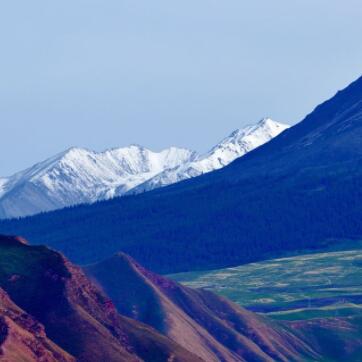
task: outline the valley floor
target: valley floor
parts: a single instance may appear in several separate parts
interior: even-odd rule
[[[301,320],[324,317],[338,317],[362,315],[362,249],[317,253],[271,260],[243,265],[236,267],[207,271],[182,273],[171,275],[172,278],[188,286],[207,289],[224,296],[250,310],[267,315],[275,319],[290,320]]]

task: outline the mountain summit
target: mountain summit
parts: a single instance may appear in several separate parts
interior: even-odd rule
[[[272,140],[241,157],[222,169],[163,188],[135,196],[116,199],[107,202],[49,213],[29,219],[0,222],[0,232],[22,235],[38,242],[44,242],[65,252],[71,259],[81,263],[91,263],[105,258],[121,250],[156,272],[168,273],[199,269],[209,269],[246,263],[301,250],[334,247],[339,243],[362,239],[362,225],[360,221],[362,184],[362,77],[320,105],[300,123],[283,132]]]
[[[91,203],[99,200],[111,198],[116,194],[123,194],[132,188],[168,168],[175,167],[180,164],[191,160],[195,157],[195,153],[187,149],[172,147],[159,152],[155,152],[137,145],[132,145],[128,147],[111,149],[98,153],[80,148],[71,148],[24,171],[18,173],[6,179],[0,179],[0,217],[7,218],[31,215],[44,211],[48,211],[82,203]]]
[[[147,191],[171,184],[219,169],[227,165],[233,161],[274,138],[291,126],[277,122],[269,118],[264,118],[255,125],[251,125],[241,129],[237,129],[215,146],[207,153],[199,156],[189,162],[185,162],[174,168],[168,169],[158,174],[144,183],[129,191],[131,193],[137,193]]]
[[[270,119],[264,119],[256,125],[237,130],[205,155],[199,157],[195,152],[182,148],[171,147],[159,152],[154,152],[137,144],[127,147],[110,149],[99,153],[80,148],[71,148],[8,178],[0,178],[0,218],[9,218],[26,216],[84,203],[90,203],[123,195],[127,193],[137,193],[163,186],[221,168],[232,161],[273,138],[289,126],[275,122]]]

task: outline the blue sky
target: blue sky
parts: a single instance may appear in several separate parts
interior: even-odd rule
[[[157,150],[174,144],[204,151],[233,130],[266,116],[288,123],[297,123],[318,104],[362,74],[362,6],[360,1],[338,0],[262,0],[245,1],[237,0],[173,0],[101,0],[24,1],[12,0],[0,3],[0,135],[0,175],[5,176],[74,145],[98,150],[137,143]]]

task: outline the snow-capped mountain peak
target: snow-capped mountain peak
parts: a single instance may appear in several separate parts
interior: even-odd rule
[[[173,147],[158,152],[154,152],[143,147],[135,145],[127,147],[110,149],[99,153],[82,148],[73,147],[8,178],[0,179],[0,217],[15,217],[28,215],[82,203],[88,203],[103,199],[112,197],[117,194],[125,192],[168,168],[175,167],[182,163],[190,161],[195,157],[195,153],[186,149]]]
[[[203,158],[218,160],[220,160],[220,166],[224,166],[239,157],[267,142],[289,127],[288,125],[277,122],[269,118],[264,118],[254,125],[250,125],[240,129],[237,129],[208,152]]]
[[[194,160],[180,165],[172,169],[168,169],[148,180],[144,183],[131,190],[130,193],[139,193],[161,187],[219,169],[227,165],[236,159],[267,142],[278,135],[290,126],[273,120],[269,118],[264,118],[257,123],[234,131],[215,146],[207,153],[198,157]]]
[[[224,167],[232,161],[273,138],[289,126],[265,118],[256,124],[236,130],[205,154],[201,155],[184,148],[170,147],[159,152],[155,152],[136,144],[125,147],[108,149],[102,152],[96,152],[84,148],[72,147],[52,157],[10,177],[0,179],[0,218],[15,217],[30,215],[43,211],[48,211],[82,203],[89,203],[130,193],[138,193],[167,185]]]

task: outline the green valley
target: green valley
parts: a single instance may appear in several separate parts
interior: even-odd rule
[[[292,320],[308,319],[322,317],[340,317],[358,315],[362,315],[362,249],[357,250],[326,252],[276,259],[234,267],[208,271],[180,273],[171,275],[172,278],[190,287],[203,288],[213,291],[253,311],[266,314],[275,319]]]

